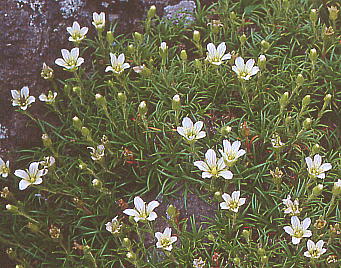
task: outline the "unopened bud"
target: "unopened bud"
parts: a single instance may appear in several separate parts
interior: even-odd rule
[[[207,236],[207,237],[210,241],[214,241],[215,239],[214,235],[211,233],[210,232]]]
[[[176,207],[171,204],[171,205],[168,206],[166,213],[168,218],[172,220],[174,220],[178,217],[179,213],[179,212]]]
[[[330,101],[331,103],[331,98],[332,98],[331,94],[327,94],[324,98],[324,105],[329,105]]]
[[[46,133],[42,134],[42,141],[45,148],[49,148],[52,147],[52,141]]]
[[[172,109],[176,111],[180,110],[181,108],[181,103],[180,96],[177,94],[173,96],[172,101]]]
[[[54,78],[53,77],[54,72],[52,68],[47,65],[45,64],[47,63],[43,63],[43,67],[41,73],[41,77],[47,80],[50,79]]]
[[[92,180],[92,183],[93,187],[98,188],[102,188],[103,183],[101,183],[103,182],[97,179],[93,179],[95,180]]]
[[[311,100],[310,95],[307,95],[303,98],[302,103],[302,109],[303,109],[307,106],[309,105]]]
[[[229,16],[230,18],[233,22],[236,21],[237,17],[236,13],[233,11],[231,12],[230,12]]]
[[[311,152],[312,155],[314,155],[318,153],[319,153],[320,149],[321,151],[321,146],[318,144],[314,144],[316,145],[313,145]]]
[[[303,128],[307,130],[310,129],[312,121],[311,118],[306,118],[304,122],[303,123]]]
[[[244,45],[247,39],[246,35],[244,34],[240,36],[239,39],[242,46]]]
[[[234,265],[239,266],[240,266],[241,262],[240,258],[236,257],[233,259],[233,261]]]
[[[268,257],[266,256],[262,256],[261,258],[261,262],[264,266],[267,265],[268,261]]]
[[[82,91],[81,87],[77,86],[76,86],[72,88],[73,92],[74,92],[79,96],[80,96],[82,92],[80,91]]]
[[[129,44],[127,48],[128,54],[133,54],[135,51],[135,49],[133,45],[131,43],[130,46]]]
[[[333,195],[335,196],[339,196],[341,193],[341,179],[338,179],[338,181],[334,183],[332,190]]]
[[[193,32],[193,39],[195,42],[199,42],[201,38],[200,33],[200,32],[196,30],[194,31]]]
[[[249,242],[251,237],[251,231],[244,229],[242,232],[242,234],[243,238],[247,241],[245,242]]]
[[[186,50],[181,50],[180,55],[181,60],[186,61],[188,58]]]
[[[33,233],[38,233],[40,231],[40,227],[36,224],[31,222],[29,222],[27,226]]]
[[[148,11],[147,16],[147,18],[151,19],[152,18],[156,15],[156,6],[154,5],[152,5]]]
[[[260,247],[257,249],[257,252],[260,257],[261,256],[265,256],[266,252],[264,248]]]
[[[287,116],[285,119],[285,125],[287,126],[291,123],[292,119],[292,117],[291,116]]]
[[[257,65],[260,67],[258,68],[265,69],[266,65],[266,59],[265,55],[260,55],[258,58],[258,60]]]
[[[147,113],[147,106],[145,101],[143,101],[139,104],[138,108],[138,112],[141,116],[145,116]]]
[[[316,9],[311,9],[310,14],[310,19],[312,23],[312,24],[316,24],[318,18],[318,14]]]
[[[137,43],[141,43],[143,39],[143,35],[138,32],[134,32],[133,36],[135,40]]]
[[[76,129],[80,131],[83,126],[83,124],[81,120],[76,116],[74,116],[72,120],[73,120],[73,125]]]
[[[319,184],[312,189],[312,193],[313,197],[317,197],[321,194],[323,189],[323,185],[321,184]]]
[[[107,31],[106,35],[106,39],[107,41],[110,45],[114,42],[114,38],[113,33],[112,31]]]
[[[217,201],[222,201],[223,200],[222,197],[222,193],[219,191],[218,191],[214,193],[214,199]]]
[[[194,61],[195,65],[195,67],[198,69],[202,69],[202,64],[200,60],[199,59],[195,59],[195,63]]]
[[[135,253],[130,251],[130,252],[127,253],[126,256],[130,261],[132,261],[136,259],[136,254]]]
[[[118,100],[121,105],[124,106],[125,106],[127,101],[127,97],[125,93],[123,92],[119,92],[117,95]]]
[[[125,237],[126,238],[123,238],[122,242],[122,246],[126,248],[130,248],[131,246],[131,242],[129,238]]]
[[[338,17],[338,13],[339,11],[336,6],[330,6],[332,7],[328,7],[329,15],[329,19],[332,21],[336,21],[337,17]]]
[[[103,107],[101,108],[105,108],[107,105],[107,103],[105,97],[104,97],[100,94],[96,94],[95,97],[96,103],[97,105]]]
[[[79,166],[78,164],[79,169],[83,170],[87,169],[87,164],[80,160]]]
[[[82,135],[86,138],[89,138],[90,136],[90,130],[86,127],[82,127],[81,130]]]
[[[232,129],[230,126],[223,126],[220,130],[221,134],[225,137],[228,136]]]
[[[7,204],[6,207],[7,210],[14,213],[18,212],[19,208],[18,210],[18,207],[10,204]]]
[[[286,92],[283,94],[282,95],[279,102],[280,103],[280,107],[282,111],[286,106],[288,102],[289,94],[290,93]]]
[[[298,74],[296,79],[296,83],[297,87],[301,87],[303,84],[305,79],[304,78],[302,74]]]
[[[270,46],[269,42],[268,42],[264,40],[262,40],[261,43],[262,51],[265,52],[269,50]]]
[[[315,48],[314,48],[310,50],[309,57],[312,62],[315,63],[318,57],[318,56],[317,52]]]

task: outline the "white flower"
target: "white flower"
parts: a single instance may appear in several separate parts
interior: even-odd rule
[[[112,219],[112,221],[105,224],[106,228],[106,230],[113,234],[117,234],[119,233],[122,226],[122,223],[121,225],[119,219],[118,221],[118,216],[116,216],[116,217]]]
[[[234,191],[231,196],[229,194],[225,193],[221,196],[224,200],[224,202],[220,203],[220,208],[223,209],[227,209],[232,211],[236,213],[238,212],[240,206],[244,204],[245,204],[246,198],[240,198],[240,191]]]
[[[105,14],[106,13],[102,12],[99,14],[96,12],[94,12],[93,15],[93,20],[92,24],[94,25],[96,29],[103,29],[105,26]]]
[[[213,43],[209,43],[207,46],[207,51],[208,49],[206,60],[211,63],[215,65],[221,65],[225,59],[226,60],[231,59],[231,53],[225,54],[226,48],[225,42],[220,43],[216,49],[215,45]]]
[[[160,47],[160,48],[164,53],[168,48],[168,47],[166,43],[167,42],[161,42]]]
[[[285,232],[292,236],[292,243],[295,244],[299,244],[301,239],[304,237],[310,237],[312,234],[313,233],[309,230],[307,230],[309,227],[311,223],[311,219],[309,218],[304,219],[302,223],[300,223],[300,221],[297,216],[292,216],[291,219],[291,226],[286,226],[282,228],[286,231]]]
[[[15,171],[14,174],[18,177],[23,179],[19,182],[19,189],[21,190],[25,190],[29,185],[34,184],[41,184],[42,182],[42,176],[46,175],[47,171],[47,169],[41,169],[41,171],[38,167],[40,162],[32,162],[29,166],[29,168],[25,170],[21,170],[21,169]]]
[[[316,154],[313,161],[311,157],[306,157],[305,159],[307,166],[308,172],[310,176],[319,178],[324,179],[325,177],[325,172],[331,169],[332,167],[333,166],[329,163],[326,163],[322,164],[322,157],[318,154]]]
[[[171,251],[173,247],[172,244],[177,241],[177,237],[173,236],[171,236],[171,228],[166,227],[163,233],[159,232],[157,232],[156,231],[155,236],[157,239],[156,247],[159,248],[169,251]]]
[[[78,43],[84,39],[85,38],[88,31],[88,28],[86,27],[82,27],[81,29],[79,23],[75,21],[72,26],[73,27],[67,27],[67,30],[71,36],[69,37],[69,41]]]
[[[208,149],[205,155],[205,161],[195,161],[194,164],[197,167],[202,171],[204,171],[202,174],[202,178],[220,177],[220,176],[224,178],[225,179],[232,179],[233,175],[231,171],[230,172],[224,162],[223,158],[220,158],[217,162],[217,159],[215,151],[211,149]]]
[[[91,149],[90,155],[91,155],[92,160],[97,161],[101,160],[104,156],[104,153],[105,149],[104,145],[99,145],[95,148],[91,147],[88,147],[86,148]]]
[[[47,65],[46,64],[44,61],[43,66],[43,67],[41,71],[41,77],[45,79],[51,79],[53,78],[53,74],[54,72],[52,68]]]
[[[203,261],[201,257],[198,258],[193,260],[193,267],[196,268],[203,268],[205,266],[205,262],[204,259]]]
[[[9,161],[4,162],[2,158],[0,156],[0,175],[5,178],[6,177],[7,177],[10,171],[9,165]]]
[[[60,66],[68,70],[73,71],[77,69],[80,65],[84,63],[84,59],[81,57],[79,57],[79,48],[76,47],[76,48],[71,49],[71,51],[69,51],[66,49],[62,49],[61,51],[63,58],[59,58],[55,60],[55,63]]]
[[[19,91],[17,90],[11,90],[12,100],[12,105],[15,106],[21,106],[19,107],[23,110],[26,110],[31,103],[35,102],[35,97],[33,96],[29,96],[29,88],[26,86]]]
[[[231,144],[228,140],[223,140],[223,150],[219,150],[222,155],[223,158],[226,165],[230,167],[231,166],[233,166],[239,157],[243,156],[246,152],[245,150],[241,149],[239,150],[241,143],[240,141],[236,141]]]
[[[134,220],[137,222],[141,220],[144,221],[148,220],[149,221],[153,221],[157,218],[157,214],[153,211],[155,208],[159,206],[159,202],[155,201],[151,201],[146,207],[146,203],[139,197],[135,197],[134,200],[135,209],[126,209],[122,212],[130,216],[134,216]]]
[[[258,73],[260,67],[254,66],[255,62],[253,59],[249,59],[246,63],[245,65],[244,60],[244,59],[240,57],[237,57],[235,61],[235,66],[232,66],[232,70],[238,75],[238,78],[246,80],[249,80],[251,77],[252,76]]]
[[[116,57],[116,55],[112,53],[110,53],[111,65],[112,66],[107,66],[105,72],[107,72],[111,71],[117,74],[123,73],[122,72],[126,69],[130,67],[131,66],[127,63],[124,63],[125,59],[125,55],[123,53]]]
[[[177,132],[182,136],[189,142],[193,142],[197,140],[198,139],[204,138],[206,135],[205,131],[201,131],[201,130],[203,126],[203,122],[201,121],[196,122],[194,125],[191,119],[187,117],[185,117],[182,122],[182,127],[177,127]]]
[[[287,198],[282,200],[284,205],[287,207],[284,209],[284,213],[294,215],[298,215],[300,214],[299,203],[298,199],[295,199],[294,202],[291,200],[291,196],[289,195],[288,194]]]
[[[271,140],[272,145],[275,149],[279,149],[284,146],[284,144],[281,140],[280,136],[278,135],[274,135],[274,136]]]
[[[145,68],[146,68],[145,64],[144,64],[140,66],[134,66],[133,68],[134,72],[138,73],[142,73]]]
[[[55,158],[52,156],[46,156],[48,157],[44,157],[42,161],[39,162],[40,165],[45,169],[51,167],[55,164]]]
[[[311,258],[317,259],[318,258],[327,251],[324,247],[323,249],[324,242],[323,240],[319,240],[316,244],[311,240],[308,240],[307,243],[307,249],[308,249],[305,253],[304,251],[304,256]]]
[[[39,96],[39,100],[43,102],[46,102],[47,104],[51,104],[55,102],[55,99],[57,95],[57,92],[54,92],[50,91],[49,90],[48,95],[47,95],[43,93]]]
[[[335,182],[334,183],[332,190],[333,195],[338,196],[341,194],[341,179],[339,179],[337,180],[339,181]],[[1,171],[1,167],[0,169]]]

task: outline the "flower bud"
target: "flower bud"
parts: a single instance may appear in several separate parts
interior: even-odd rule
[[[73,92],[75,92],[79,97],[81,95],[81,91],[82,91],[81,87],[77,86],[76,86],[72,88]]]
[[[89,138],[90,136],[90,130],[86,127],[82,127],[81,130],[82,135],[86,138]]]
[[[305,79],[304,78],[302,74],[298,74],[296,80],[296,85],[297,87],[301,87],[303,84]]]
[[[143,101],[139,104],[138,108],[138,112],[141,116],[145,116],[147,113],[147,106],[145,101]]]
[[[269,50],[270,46],[269,42],[268,42],[264,40],[262,40],[261,43],[262,51],[265,52]]]
[[[210,232],[207,236],[207,237],[210,241],[214,241],[215,239],[214,235],[211,233]]]
[[[320,149],[321,151],[321,146],[318,144],[314,144],[316,145],[313,145],[311,152],[312,155],[314,155],[318,153],[319,153]]]
[[[244,45],[247,39],[246,35],[244,34],[239,37],[239,39],[242,47]]]
[[[18,207],[10,204],[7,204],[6,207],[7,210],[13,213],[19,212],[17,211],[19,210]]]
[[[265,256],[266,252],[264,248],[260,247],[257,249],[257,252],[260,257],[261,256]]]
[[[202,69],[202,64],[200,60],[199,59],[195,59],[195,63],[194,61],[195,65],[195,67],[198,69]]]
[[[230,126],[224,126],[220,129],[220,133],[225,137],[228,136],[232,129]]]
[[[71,86],[69,85],[64,85],[63,90],[67,96],[68,95],[70,94]]]
[[[303,98],[302,103],[302,109],[303,109],[307,106],[309,105],[311,100],[310,95],[307,95]]]
[[[312,193],[313,197],[317,197],[321,194],[323,189],[323,185],[321,184],[319,184],[312,189]]]
[[[106,39],[110,46],[114,41],[113,31],[112,33],[112,31],[107,31],[106,35]]]
[[[45,148],[49,148],[52,147],[52,141],[46,133],[42,134],[42,141]]]
[[[126,238],[123,238],[122,242],[122,246],[128,249],[131,247],[131,242],[129,238],[125,237]]]
[[[79,166],[78,164],[79,169],[83,170],[87,169],[87,164],[80,160]]]
[[[233,11],[231,12],[230,12],[229,16],[230,18],[233,22],[237,20],[237,16],[235,12]]]
[[[143,35],[138,32],[134,32],[133,36],[135,40],[137,43],[141,43],[143,40]]]
[[[97,179],[93,179],[95,180],[92,180],[92,183],[93,187],[101,189],[99,188],[102,188],[103,183],[101,183],[103,182]]]
[[[279,102],[280,103],[280,107],[282,111],[286,106],[288,102],[289,94],[290,93],[286,92],[283,94],[282,95]]]
[[[135,253],[130,251],[130,252],[127,253],[126,256],[130,261],[134,261],[136,258],[136,254]]]
[[[47,63],[43,63],[43,67],[41,71],[41,77],[47,80],[50,79],[52,79],[54,74],[54,72],[52,68],[47,65],[45,64]]]
[[[9,190],[9,188],[8,187],[4,187],[2,190],[1,192],[0,190],[0,196],[3,198],[8,199],[12,194]]]
[[[32,232],[33,233],[38,233],[40,231],[40,227],[36,224],[35,223],[29,222],[27,226]]]
[[[72,120],[73,120],[73,124],[74,128],[80,131],[81,131],[81,129],[83,126],[83,124],[81,120],[76,116],[74,116]]]
[[[201,38],[200,33],[199,31],[195,30],[193,32],[193,39],[195,42],[199,42]]]
[[[186,61],[188,58],[186,50],[181,50],[180,55],[181,60]]]
[[[172,101],[172,109],[176,111],[179,111],[181,108],[181,103],[180,96],[177,94],[173,96]]]
[[[147,18],[151,19],[152,18],[156,15],[156,7],[157,6],[153,5],[149,7],[151,8],[149,9],[147,14]]]
[[[171,205],[169,205],[166,212],[167,216],[168,219],[169,217],[169,219],[174,221],[179,216],[179,212],[175,206]]]
[[[267,265],[268,261],[268,257],[266,256],[262,256],[261,258],[261,262],[263,266]]]
[[[306,118],[304,122],[303,123],[303,128],[306,130],[310,129],[312,121],[311,118]]]
[[[244,229],[242,232],[242,234],[243,238],[247,241],[245,242],[249,242],[251,237],[251,231]]]
[[[338,17],[338,13],[339,11],[336,6],[330,6],[332,7],[328,7],[329,15],[329,19],[332,21],[336,21],[337,17]]]
[[[135,51],[135,49],[133,45],[131,43],[129,46],[128,44],[127,51],[129,55],[130,53],[130,55],[134,53]]]
[[[338,179],[338,181],[334,183],[332,190],[333,195],[335,196],[339,196],[341,193],[341,179]]]
[[[327,94],[324,98],[324,105],[327,105],[325,106],[329,105],[330,101],[331,103],[331,98],[332,98],[331,94]]]
[[[314,224],[314,227],[319,230],[323,229],[326,225],[327,223],[327,221],[322,218],[324,217],[320,216],[319,219],[318,218]]]
[[[312,62],[315,63],[318,57],[318,56],[317,52],[315,48],[314,48],[310,50],[309,57]]]
[[[105,97],[104,97],[100,94],[96,94],[95,96],[95,100],[97,105],[103,108],[106,108],[107,107],[107,103]]]
[[[124,92],[120,92],[117,94],[117,98],[119,102],[122,106],[125,106],[127,101],[127,97],[125,93]]]
[[[222,197],[222,193],[219,191],[218,191],[214,193],[214,199],[217,201],[222,201],[223,200]]]
[[[288,126],[289,126],[290,122],[292,121],[292,117],[291,116],[287,116],[285,119],[285,125]]]
[[[233,259],[233,261],[234,265],[239,266],[240,266],[241,262],[240,258],[236,257]]]
[[[258,60],[257,65],[258,65],[260,69],[265,69],[266,65],[266,59],[265,55],[260,55],[258,58]]]
[[[318,14],[316,9],[311,9],[310,14],[310,21],[313,23],[311,24],[316,24],[318,18]]]

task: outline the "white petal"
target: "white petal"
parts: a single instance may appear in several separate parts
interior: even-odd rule
[[[323,240],[319,240],[316,244],[316,245],[319,249],[323,249],[322,248],[324,244],[324,241]]]
[[[322,171],[323,169],[323,172],[330,170],[332,167],[333,166],[329,163],[325,163],[321,165],[320,168]]]
[[[20,92],[16,90],[11,90],[11,94],[13,99],[20,99]]]
[[[245,204],[246,200],[246,198],[240,198],[239,201],[239,206],[241,206]]]
[[[26,180],[21,180],[19,183],[19,190],[25,190],[31,183]]]
[[[301,239],[302,238],[299,238],[292,236],[292,242],[294,245],[299,244],[299,243]]]
[[[239,149],[241,145],[241,142],[239,141],[235,141],[234,143],[233,141],[232,147],[232,151],[237,152]]]
[[[224,151],[225,153],[231,151],[231,143],[227,140],[223,140],[223,145]]]
[[[305,230],[307,231],[304,231],[303,237],[311,237],[312,236],[312,232],[309,230]]]
[[[202,171],[209,171],[209,168],[207,164],[205,163],[207,162],[201,161],[195,161],[193,164]]]
[[[111,66],[107,66],[105,70],[105,72],[114,71],[114,70]]]
[[[138,196],[134,198],[134,203],[135,207],[140,213],[144,211],[145,207],[145,202]]]
[[[126,69],[130,68],[130,64],[129,63],[125,63],[122,65],[122,69]]]
[[[252,69],[253,65],[254,67],[255,61],[252,59],[250,59],[246,62],[245,67],[246,71],[249,73],[251,73]]]
[[[222,43],[218,45],[217,50],[218,55],[221,57],[223,57],[224,54],[226,50],[226,46],[225,42],[222,42]]]
[[[111,53],[110,52],[111,64],[113,66],[115,66],[117,63],[117,59],[115,54]]]
[[[20,170],[16,170],[14,173],[14,175],[20,178],[24,179],[29,180],[30,178],[27,172],[23,170],[19,169]]]
[[[80,30],[80,34],[83,36],[85,36],[86,35],[88,31],[88,27],[84,27]]]
[[[125,59],[125,55],[123,53],[119,55],[117,59],[118,64],[122,65],[124,63]]]
[[[235,61],[235,64],[237,68],[239,71],[243,71],[244,69],[244,62],[243,58],[239,57],[237,57]]]
[[[214,44],[213,43],[209,43],[208,45],[207,43],[207,49],[210,56],[214,56],[216,53],[216,48]]]
[[[181,135],[185,137],[186,136],[184,127],[177,127],[177,132]]]
[[[77,48],[73,48],[71,51],[71,53],[70,53],[73,59],[77,59],[79,56],[79,48],[75,47]]]
[[[206,132],[205,131],[201,131],[197,134],[196,139],[200,139],[205,137],[206,136]]]
[[[26,99],[29,95],[29,88],[27,87],[23,87],[21,90],[21,96]]]
[[[305,251],[307,252],[304,252],[304,256],[310,258],[311,258],[311,255],[309,251]]]
[[[29,105],[35,102],[35,97],[33,96],[29,96],[27,100],[27,105]]]
[[[308,169],[310,169],[313,165],[312,159],[313,158],[307,157],[305,159]]]
[[[223,171],[220,171],[218,175],[224,178],[224,179],[228,179],[228,180],[233,178],[233,173],[231,171],[227,170]]]
[[[324,179],[325,177],[325,173],[320,173],[322,174],[317,175],[317,178]]]
[[[125,214],[131,216],[138,217],[139,215],[139,214],[136,210],[132,209],[126,209],[122,212]]]
[[[322,157],[318,154],[317,153],[314,157],[314,165],[318,167],[321,166],[322,161]]]
[[[230,195],[226,193],[225,192],[222,196],[223,200],[227,203],[229,203],[232,199]]]
[[[285,232],[292,236],[293,234],[294,236],[294,231],[292,227],[290,226],[284,226],[283,228]]]
[[[229,53],[227,54],[225,54],[222,58],[221,60],[227,60],[231,59],[231,54]]]
[[[240,195],[240,191],[234,191],[232,194],[232,199],[235,200],[239,200]]]
[[[232,70],[238,75],[239,75],[239,70],[236,66],[232,66]]]
[[[167,229],[166,227],[163,234],[167,236],[168,237],[172,236],[171,235],[171,228],[167,227]]]
[[[151,213],[155,208],[159,206],[159,202],[154,200],[155,201],[151,201],[147,206],[147,213]]]
[[[196,133],[200,132],[200,131],[203,127],[203,122],[201,121],[199,121],[194,124],[194,128]]]
[[[157,232],[156,231],[155,236],[159,241],[162,237],[164,235],[160,232]]]
[[[211,178],[213,176],[212,173],[208,172],[207,173],[206,171],[202,173],[202,178]]]
[[[80,57],[77,59],[77,63],[76,66],[78,67],[82,64],[84,63],[84,58]]]
[[[260,70],[258,66],[254,66],[251,71],[250,75],[252,76],[258,73]]]
[[[36,185],[38,184],[41,184],[43,182],[42,178],[37,178],[35,182],[31,183]]]
[[[29,170],[28,168],[30,174],[36,174],[38,170],[39,162],[32,162],[31,164],[30,162],[29,168]]]
[[[217,159],[216,158],[216,154],[214,150],[210,149],[206,152],[205,156],[206,160],[206,161],[208,165],[208,166],[212,168],[212,167],[216,166]]]
[[[193,128],[193,123],[191,119],[187,117],[185,117],[182,122],[183,127],[189,129]]]
[[[300,226],[300,222],[297,216],[292,216],[291,219],[291,225],[294,227]]]
[[[239,150],[236,156],[238,158],[244,155],[246,152],[244,149],[240,149],[242,150]]]
[[[227,202],[221,202],[220,204],[220,208],[223,209],[229,209],[226,203]]]
[[[70,52],[69,51],[65,49],[61,49],[61,52],[64,60],[67,61],[69,60],[70,56]]]
[[[61,66],[61,67],[65,67],[67,64],[63,59],[59,58],[55,60],[55,64]]]
[[[149,221],[153,221],[157,218],[157,214],[154,212],[152,212],[148,215],[150,216],[146,219]]]
[[[302,225],[303,229],[307,229],[310,225],[311,223],[311,219],[309,218],[307,218],[303,220]]]

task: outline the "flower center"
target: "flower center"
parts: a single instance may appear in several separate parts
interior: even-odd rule
[[[319,251],[317,249],[314,249],[310,250],[310,253],[313,258],[318,258],[319,256]]]
[[[229,206],[232,210],[238,208],[238,204],[239,202],[235,200],[231,200],[233,201],[230,201]]]
[[[211,168],[211,174],[215,176],[217,176],[218,172],[217,167],[215,166]]]
[[[160,242],[161,246],[164,247],[168,247],[171,243],[170,244],[170,239],[168,238],[162,238]]]
[[[297,229],[294,231],[294,235],[293,236],[297,238],[302,238],[303,236],[303,230],[301,229]]]

